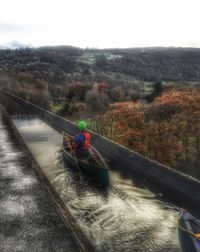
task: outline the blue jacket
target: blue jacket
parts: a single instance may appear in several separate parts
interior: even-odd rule
[[[84,135],[81,133],[80,134],[75,136],[74,138],[75,142],[80,149],[83,145],[85,140],[85,139]]]

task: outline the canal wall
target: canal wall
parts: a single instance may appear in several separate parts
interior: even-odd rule
[[[171,168],[149,159],[116,143],[108,139],[93,132],[91,132],[92,136],[92,144],[110,160],[114,161],[122,166],[124,170],[127,169],[134,171],[135,173],[153,181],[171,192],[177,193],[183,197],[188,201],[190,201],[196,205],[200,206],[200,181],[192,177],[177,171]],[[5,91],[0,90],[0,99],[1,96],[9,98],[9,100],[17,104],[21,104],[24,108],[26,107],[31,113],[35,113],[43,119],[47,121],[53,126],[60,132],[65,131],[68,133],[73,135],[78,133],[77,126],[72,122],[54,114],[42,108],[32,104],[20,98]]]

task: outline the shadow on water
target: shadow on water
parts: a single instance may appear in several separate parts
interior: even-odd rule
[[[142,198],[147,199],[152,199],[157,200],[158,204],[160,203],[162,206],[164,201],[166,203],[171,206],[169,207],[177,211],[179,211],[180,208],[184,208],[191,212],[194,215],[199,218],[200,218],[200,214],[197,206],[195,205],[180,194],[174,191],[169,189],[170,188],[163,187],[162,182],[158,183],[155,182],[150,179],[138,174],[134,171],[133,170],[122,167],[119,164],[116,160],[113,160],[109,162],[110,171],[111,170],[115,175],[112,177],[120,177],[120,180],[125,181],[129,181],[130,186],[133,186],[141,189],[148,190],[153,193],[153,196],[151,196],[141,195]]]

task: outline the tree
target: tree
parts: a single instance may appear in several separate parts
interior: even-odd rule
[[[159,96],[162,92],[163,91],[162,82],[159,81],[157,82],[153,85],[153,91],[154,97],[155,97]]]
[[[53,99],[58,98],[58,99],[60,98],[64,98],[67,92],[65,87],[64,87],[60,85],[50,85],[49,87],[49,91],[51,94],[53,98]]]
[[[34,88],[43,92],[48,92],[48,86],[47,82],[43,81],[39,79],[36,79],[34,82]]]
[[[177,163],[177,159],[176,157],[181,154],[182,150],[182,146],[179,142],[179,140],[176,134],[177,130],[176,126],[172,124],[170,123],[172,122],[160,121],[159,122],[153,121],[149,121],[145,126],[145,141],[147,146],[146,155],[151,158],[157,161],[172,167],[176,167]]]
[[[200,92],[191,87],[187,87],[176,90],[174,89],[168,91],[164,93],[160,96],[156,98],[155,103],[155,107],[160,108],[165,108],[165,114],[163,114],[163,118],[160,118],[160,123],[167,120],[169,127],[168,138],[174,138],[173,142],[171,142],[171,148],[172,150],[177,143],[181,146],[181,152],[178,154],[177,152],[177,157],[174,157],[174,164],[171,164],[171,166],[184,170],[185,168],[188,172],[189,163],[194,165],[189,166],[191,170],[189,172],[193,173],[195,169],[190,167],[200,167],[199,157],[200,155],[200,98]],[[200,172],[199,175],[200,178]]]
[[[79,101],[84,101],[86,92],[90,89],[89,85],[87,85],[83,83],[79,82],[74,82],[76,83],[71,83],[68,85],[67,86],[68,90],[67,99],[68,97],[71,101],[72,99],[73,98],[74,98]]]
[[[92,130],[93,130],[98,133],[103,135],[107,135],[107,130],[108,124],[109,122],[105,116],[106,113],[109,109],[109,99],[107,95],[107,94],[100,92],[96,89],[95,89],[88,91],[86,94],[86,98],[85,100],[87,105],[87,109],[89,117],[89,124]]]
[[[106,91],[108,88],[107,84],[100,82],[101,83],[96,82],[95,84],[94,82],[93,89],[95,89],[101,93],[102,92],[106,92]]]
[[[31,83],[32,82],[34,78],[32,74],[29,72],[19,72],[18,74],[17,72],[16,79],[20,82]]]
[[[105,69],[107,64],[108,64],[108,61],[105,55],[103,54],[99,55],[97,55],[96,58],[95,66],[101,69]]]
[[[143,97],[144,99],[145,100],[149,103],[153,102],[155,98],[155,97],[159,96],[162,92],[163,90],[162,86],[162,82],[156,82],[153,86],[153,91],[149,94],[147,94]]]
[[[133,89],[129,89],[128,91],[128,95],[129,99],[130,99],[134,102],[138,101],[141,97],[140,93],[137,91]]]
[[[49,98],[47,94],[39,91],[37,91],[31,92],[33,91],[29,92],[28,100],[32,103],[42,107],[46,109],[50,109],[50,105]]]
[[[115,87],[111,90],[110,95],[112,101],[115,102],[123,101],[124,100],[124,96],[125,94],[123,89],[119,86]]]
[[[83,118],[84,115],[86,111],[86,107],[85,103],[75,102],[77,103],[74,103],[70,104],[70,105],[67,112],[69,114],[67,115],[76,116],[76,118]]]
[[[112,111],[114,132],[113,139],[118,142],[130,148],[143,154],[147,153],[146,152],[146,148],[144,140],[145,139],[144,130],[144,115],[142,111],[140,110],[139,106],[134,103],[130,102],[124,102],[122,103],[117,103],[112,105]]]
[[[98,91],[94,89],[89,91],[86,94],[85,101],[88,107],[89,111],[94,113],[97,112],[101,113],[107,111],[109,107],[109,99],[107,95]]]

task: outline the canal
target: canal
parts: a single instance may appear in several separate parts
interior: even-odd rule
[[[67,164],[63,158],[60,145],[61,141],[61,134],[46,123],[37,117],[32,117],[20,118],[15,116],[12,120],[30,151],[70,212],[77,222],[80,227],[97,251],[123,251],[176,252],[181,251],[178,239],[176,221],[178,206],[173,203],[177,200],[164,197],[162,193],[153,186],[147,186],[144,179],[132,175],[114,165],[110,164],[110,171],[111,185],[108,190],[104,190],[92,183],[91,179],[72,170]]]

